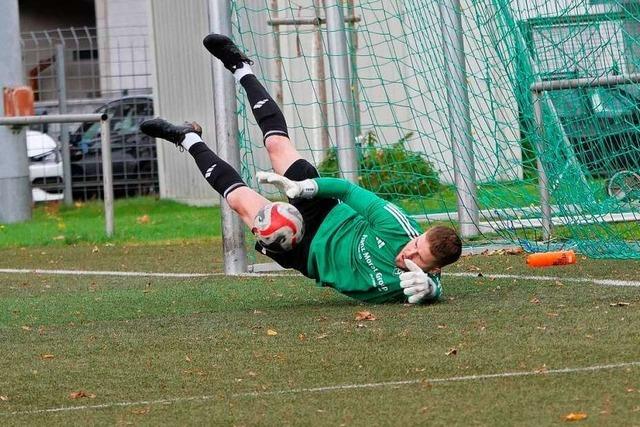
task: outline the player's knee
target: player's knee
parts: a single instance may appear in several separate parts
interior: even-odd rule
[[[281,135],[274,135],[268,136],[265,140],[265,146],[269,155],[281,155],[285,153],[289,152],[295,149],[289,138]]]

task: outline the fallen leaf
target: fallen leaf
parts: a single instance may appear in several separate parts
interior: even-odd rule
[[[449,350],[446,354],[447,356],[456,355],[457,355],[458,351],[456,348],[453,348]]]
[[[149,413],[150,409],[149,405],[148,407],[145,407],[131,410],[132,413],[138,415],[144,415],[148,413]]]
[[[539,304],[542,302],[536,297],[535,297],[531,300],[530,301],[531,303],[535,304]]]
[[[613,307],[620,306],[618,307],[623,307],[630,306],[630,303],[626,302],[619,302],[615,303],[611,303],[610,306]]]
[[[187,362],[191,362],[193,360],[187,355],[185,355],[185,359]]]
[[[318,339],[323,339],[327,337],[329,335],[326,333],[319,335],[315,338]]]
[[[21,330],[22,329],[26,331],[31,331],[32,329],[32,328],[26,325],[22,325],[24,326],[21,326]]]
[[[150,218],[148,214],[144,214],[136,219],[137,223],[140,224],[147,224],[150,222]]]
[[[98,253],[99,251],[99,250],[98,246],[94,246],[92,250],[92,253]]]
[[[372,313],[368,311],[360,311],[356,313],[355,321],[363,321],[365,320],[370,321],[376,320],[376,319]]]
[[[274,336],[278,335],[277,331],[270,329],[267,330],[267,335],[270,336]]]
[[[436,328],[441,329],[445,329],[448,327],[444,324],[440,324],[436,326],[438,327]]]
[[[539,368],[534,370],[535,373],[538,374],[544,374],[548,372],[548,367],[547,369],[546,364],[543,364],[542,367]]]
[[[70,399],[87,398],[95,398],[96,396],[95,394],[86,392],[86,391],[81,390],[79,391],[70,393],[69,396]]]
[[[306,339],[306,335],[303,333],[302,333],[298,335],[298,339],[301,341],[304,341]]]
[[[565,421],[579,421],[583,420],[587,418],[587,414],[583,412],[573,412],[568,414],[564,416]]]
[[[0,395],[0,401],[7,401],[9,400],[8,396],[4,395]]]
[[[41,357],[42,359],[47,360],[53,359],[55,356],[52,354],[42,354]]]

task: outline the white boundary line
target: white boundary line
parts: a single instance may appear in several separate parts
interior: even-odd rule
[[[143,277],[180,278],[201,278],[219,276],[225,275],[225,273],[169,273],[144,272],[110,271],[55,270],[37,269],[0,269],[0,274],[19,274],[68,275],[81,276],[85,275],[104,276]],[[498,274],[484,273],[480,276],[476,273],[445,273],[445,276],[476,278],[514,279],[538,281],[560,281],[578,283],[589,283],[606,286],[633,287],[640,287],[640,281],[629,281],[613,279],[602,279],[527,275]],[[283,270],[283,273],[245,273],[238,275],[249,277],[276,276],[290,276],[295,275],[289,270]]]
[[[542,371],[521,371],[501,373],[424,379],[357,384],[347,384],[310,388],[287,389],[272,391],[236,393],[230,396],[234,398],[271,396],[312,393],[322,393],[347,390],[377,388],[405,386],[424,383],[431,384],[441,384],[457,382],[487,380],[499,378],[542,376],[561,374],[580,373],[625,368],[640,367],[640,361],[572,368],[553,369]],[[165,405],[176,403],[195,401],[208,401],[216,398],[220,395],[203,395],[205,396],[185,397],[129,402],[117,402],[94,405],[72,406],[0,413],[0,416],[6,416],[29,415],[110,408],[160,404]]]
[[[567,277],[544,276],[528,275],[493,274],[483,274],[480,276],[476,273],[445,273],[445,276],[464,277],[507,279],[514,279],[538,281],[553,281],[581,283],[591,283],[599,285],[608,286],[635,287],[640,287],[640,281],[628,281],[612,279],[579,278]]]

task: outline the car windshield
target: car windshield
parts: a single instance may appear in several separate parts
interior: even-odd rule
[[[152,114],[151,105],[146,99],[132,99],[128,104],[119,103],[115,105],[103,107],[97,110],[97,112],[106,112],[110,118],[110,128],[112,136],[130,134],[138,132],[140,122]],[[101,128],[101,124],[97,122],[92,124],[84,129],[80,141],[80,146],[85,150],[94,144],[99,139]]]

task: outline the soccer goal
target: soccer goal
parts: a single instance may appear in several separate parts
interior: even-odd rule
[[[395,203],[425,223],[446,222],[460,228],[467,247],[493,243],[517,244],[532,252],[554,246],[572,247],[589,256],[611,258],[640,258],[639,205],[626,201],[630,198],[612,195],[612,179],[620,172],[638,173],[640,169],[640,89],[636,77],[640,59],[640,8],[627,2],[486,0],[460,1],[306,0],[298,2],[258,0],[251,2],[230,1],[231,35],[256,61],[255,71],[267,82],[287,117],[292,139],[306,158],[317,165],[321,174],[353,180]],[[239,147],[237,158],[245,179],[252,181],[256,171],[269,168],[262,141],[241,93],[237,99]]]

